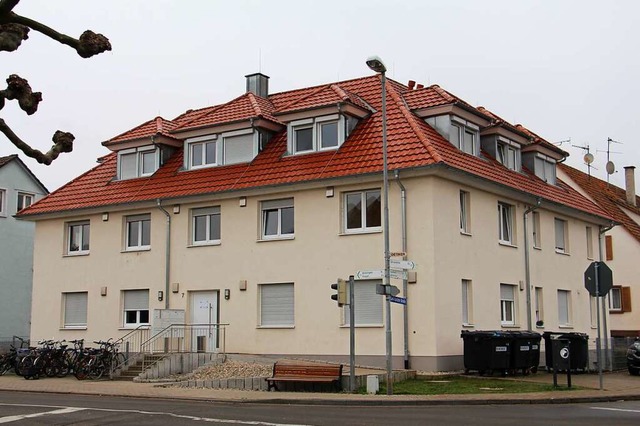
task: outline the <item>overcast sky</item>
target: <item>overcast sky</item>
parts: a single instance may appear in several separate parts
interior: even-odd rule
[[[24,0],[13,10],[77,38],[87,28],[108,36],[114,50],[89,59],[81,59],[74,51],[33,31],[17,52],[1,52],[0,78],[16,73],[28,80],[35,91],[43,91],[43,100],[36,115],[26,117],[12,101],[0,113],[17,134],[43,151],[49,150],[54,130],[70,131],[77,137],[73,153],[61,156],[50,166],[41,166],[21,154],[21,158],[51,191],[94,166],[96,158],[110,152],[100,143],[158,115],[171,119],[188,109],[223,103],[243,94],[246,74],[260,71],[270,76],[270,93],[371,75],[364,62],[369,55],[379,55],[387,65],[389,77],[405,84],[410,78],[425,85],[437,84],[474,105],[486,107],[512,123],[521,123],[553,143],[568,140],[560,146],[571,154],[567,163],[584,171],[584,151],[571,145],[589,146],[595,158],[593,174],[605,180],[607,137],[623,143],[611,145],[611,158],[619,171],[610,181],[624,187],[623,166],[640,164],[639,130],[640,68],[640,1],[512,1],[469,1],[293,0],[289,1],[203,0]],[[0,156],[18,152],[1,134]]]

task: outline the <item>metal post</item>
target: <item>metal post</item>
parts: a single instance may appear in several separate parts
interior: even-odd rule
[[[355,373],[355,304],[354,277],[352,274],[349,278],[349,295],[350,337],[350,372],[349,377],[350,385],[349,387],[351,392],[356,392]]]
[[[600,310],[598,307],[597,299],[596,298],[597,318],[597,343],[596,347],[597,355],[597,359],[599,378],[599,389],[603,391],[602,361],[601,350],[601,338],[600,315]],[[599,262],[595,262],[595,281],[596,297],[599,298],[600,296],[599,281]]]

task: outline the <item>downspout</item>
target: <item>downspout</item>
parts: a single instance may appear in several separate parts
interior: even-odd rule
[[[604,367],[612,371],[611,359],[609,355],[609,338],[607,325],[606,306],[606,298],[602,296],[601,301],[601,306],[603,322],[604,331],[605,353],[605,358]],[[599,231],[598,241],[599,249],[599,258],[602,262],[604,257],[603,252],[603,246],[602,239],[605,233],[612,229],[616,225],[612,224],[606,227],[599,226]],[[596,306],[597,309],[597,303]]]
[[[402,240],[402,250],[405,254],[402,260],[407,260],[406,251],[407,253],[407,226],[406,193],[406,189],[400,180],[399,171],[395,169],[394,173],[397,183],[401,191],[401,208]],[[410,369],[409,350],[408,310],[408,304],[403,304],[403,321],[404,343],[404,369]],[[406,299],[408,295],[408,280],[406,276],[403,279],[403,295]]]
[[[165,214],[166,218],[166,236],[165,259],[165,291],[164,295],[165,305],[165,309],[169,309],[170,280],[170,257],[171,235],[171,217],[169,213],[162,207],[161,203],[161,199],[157,199],[157,207]]]
[[[530,272],[530,260],[529,245],[528,222],[527,218],[528,214],[539,208],[541,204],[541,198],[537,198],[536,205],[528,207],[523,214],[524,228],[524,242],[525,264],[525,277],[527,318],[527,330],[532,332],[531,295]]]

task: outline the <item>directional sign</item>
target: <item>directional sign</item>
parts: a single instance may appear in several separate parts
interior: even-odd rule
[[[390,296],[389,299],[390,302],[398,303],[399,304],[406,305],[407,303],[407,299],[403,297]]]
[[[591,296],[599,297],[606,296],[613,285],[613,278],[611,269],[602,261],[595,261],[597,262],[592,262],[584,273],[585,287],[589,292]],[[596,291],[596,275],[598,282],[598,288],[599,292]]]
[[[408,260],[399,260],[391,259],[390,262],[390,266],[393,268],[405,270],[411,270],[415,269],[416,263],[412,261]]]
[[[389,285],[378,284],[377,286],[376,284],[376,294],[382,295],[386,295],[395,296],[400,293],[400,292],[399,288],[395,286]]]
[[[384,278],[384,271],[382,270],[360,270],[355,273],[355,278],[360,280],[371,279],[380,279]]]
[[[390,278],[399,279],[403,280],[406,279],[407,279],[407,275],[406,271],[402,270],[390,269]]]
[[[388,254],[392,257],[402,257],[406,256],[406,252],[391,252]]]

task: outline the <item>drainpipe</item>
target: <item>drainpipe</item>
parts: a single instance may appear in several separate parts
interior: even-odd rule
[[[161,199],[157,199],[157,206],[165,215],[167,219],[166,222],[166,237],[165,260],[165,293],[164,297],[165,303],[165,309],[169,309],[170,280],[170,256],[171,234],[171,217],[169,213],[162,207],[161,203]]]
[[[610,370],[608,371],[612,371],[611,359],[609,355],[609,338],[607,325],[606,306],[606,298],[602,296],[601,301],[601,306],[603,322],[604,332],[605,353],[605,357],[604,366]],[[616,225],[612,224],[606,227],[599,226],[599,230],[598,242],[599,248],[599,258],[602,262],[604,257],[603,250],[603,244],[602,240],[605,233],[612,229]],[[598,308],[596,302],[596,310]]]
[[[531,296],[530,271],[529,237],[528,230],[528,219],[527,221],[528,214],[539,208],[541,204],[541,199],[537,198],[535,206],[531,206],[523,213],[524,229],[524,242],[525,264],[525,276],[526,296],[527,318],[527,330],[532,332]]]
[[[402,250],[405,254],[402,260],[407,260],[406,251],[407,253],[407,225],[406,194],[406,189],[402,183],[399,176],[399,171],[395,170],[394,174],[398,185],[401,191],[401,212],[402,234]],[[408,309],[407,303],[403,307],[403,316],[404,346],[404,369],[410,369],[409,352]],[[407,298],[408,286],[408,279],[403,277],[403,294],[405,298]]]

